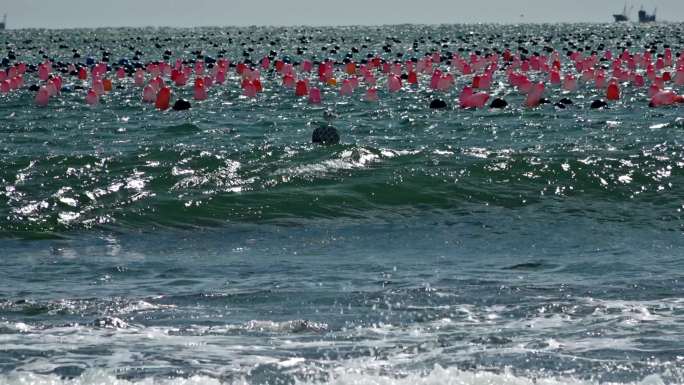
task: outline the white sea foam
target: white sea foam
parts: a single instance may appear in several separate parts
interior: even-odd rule
[[[344,385],[523,385],[531,384],[538,385],[616,385],[620,384],[649,385],[660,385],[665,383],[661,377],[656,375],[648,376],[637,382],[628,383],[602,382],[578,379],[571,377],[526,377],[516,375],[509,371],[498,373],[486,371],[463,371],[456,368],[443,368],[438,366],[431,370],[418,373],[399,373],[395,375],[370,373],[362,368],[343,367],[331,369],[323,379],[308,380],[304,379],[296,379],[295,384],[300,385],[316,385],[321,384]],[[40,375],[29,373],[14,373],[0,376],[0,385],[134,385],[215,385],[224,384],[220,380],[206,376],[194,376],[186,378],[148,378],[131,381],[119,378],[105,371],[87,371],[82,375],[72,379],[66,379],[51,375]],[[237,385],[257,384],[244,377],[229,383]]]

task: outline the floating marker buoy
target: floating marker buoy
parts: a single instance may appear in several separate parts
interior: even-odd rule
[[[151,85],[147,85],[143,90],[143,102],[147,103],[151,103],[155,102],[157,94],[155,90]]]
[[[577,81],[573,75],[569,74],[564,78],[563,85],[564,90],[569,91],[575,91],[577,88]]]
[[[594,100],[590,106],[591,109],[601,109],[607,107],[608,105],[605,101],[601,100]]]
[[[304,80],[300,80],[296,82],[295,94],[296,96],[301,97],[308,95],[309,91],[308,89],[308,85]]]
[[[345,96],[351,96],[353,93],[353,88],[349,79],[345,79],[341,88],[340,89],[340,95]]]
[[[529,93],[526,99],[526,107],[535,107],[539,105],[544,93],[545,88],[543,83],[539,82],[533,86]]]
[[[615,101],[620,99],[620,91],[618,85],[615,83],[611,83],[608,87],[606,93],[606,97],[608,100]]]
[[[677,95],[672,91],[659,91],[652,97],[649,106],[652,107],[668,106],[676,103],[678,99]]]
[[[87,94],[85,100],[87,104],[91,105],[95,105],[99,103],[99,97],[96,92],[92,89],[90,89]]]
[[[312,88],[309,92],[309,103],[312,104],[320,104],[321,102],[321,93],[320,89],[316,88]]]
[[[493,100],[490,105],[490,108],[495,109],[503,109],[507,107],[509,105],[508,104],[505,100],[500,98],[497,98]]]
[[[376,88],[369,88],[366,93],[366,101],[373,102],[375,102],[379,100],[379,99]]]
[[[4,94],[6,94],[10,92],[11,88],[11,81],[9,80],[5,80],[0,83],[0,92]]]
[[[169,87],[162,87],[157,96],[155,104],[155,108],[162,110],[166,110],[168,109],[170,104],[171,90]]]
[[[312,143],[327,145],[332,145],[340,143],[340,137],[338,131],[333,127],[328,125],[316,128],[312,134]]]
[[[44,87],[41,87],[36,95],[35,100],[35,104],[38,106],[47,106],[49,101],[50,95],[48,90],[47,87],[43,86]]]
[[[174,104],[172,108],[175,111],[180,111],[187,110],[191,108],[191,106],[190,102],[184,99],[178,99]]]
[[[447,108],[447,106],[446,102],[440,99],[435,99],[431,101],[429,108],[432,109],[442,109]]]
[[[396,75],[390,75],[388,79],[388,87],[390,92],[396,92],[400,90],[402,86],[400,77]]]
[[[255,98],[257,94],[257,88],[253,81],[246,81],[243,85],[243,95],[250,98]]]

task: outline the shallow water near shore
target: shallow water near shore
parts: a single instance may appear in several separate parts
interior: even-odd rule
[[[550,87],[548,99],[572,98],[573,106],[523,108],[524,99],[503,84],[491,88],[512,105],[503,111],[453,109],[466,77],[459,77],[452,92],[435,92],[421,86],[393,94],[380,90],[377,104],[364,101],[361,93],[341,98],[335,88],[323,88],[323,105],[312,105],[284,90],[275,74],[265,72],[264,92],[255,99],[242,98],[237,77],[209,90],[209,98],[187,111],[159,111],[140,102],[140,91],[128,78],[92,108],[84,104],[85,89],[65,92],[43,109],[33,105],[34,93],[22,89],[0,98],[0,384],[231,384],[675,384],[684,383],[684,248],[682,210],[684,206],[684,116],[681,107],[649,108],[645,89],[625,88],[621,100],[602,110],[589,109],[592,100],[604,96],[587,86],[571,93]],[[0,36],[0,45],[11,44],[18,60],[39,63],[43,52],[56,60],[72,61],[74,47],[85,57],[109,50],[113,61],[142,52],[142,60],[158,60],[168,48],[174,57],[192,57],[192,51],[256,61],[274,49],[292,57],[341,58],[353,47],[366,54],[419,56],[434,49],[476,49],[523,45],[532,51],[548,45],[562,51],[570,41],[596,49],[601,43],[612,50],[630,40],[632,47],[670,45],[676,53],[683,49],[680,24],[663,25],[463,26],[402,26],[323,29],[300,28],[105,29],[94,31],[8,31]],[[322,124],[329,108],[342,139],[338,146],[312,146],[311,131]],[[427,108],[434,97],[444,98],[451,108],[437,112]],[[174,89],[176,96],[192,97],[191,87]]]

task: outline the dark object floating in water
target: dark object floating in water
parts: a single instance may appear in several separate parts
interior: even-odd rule
[[[31,91],[35,92],[39,91],[40,87],[39,85],[33,84],[27,88]]]
[[[187,110],[191,108],[191,103],[186,100],[182,99],[178,99],[174,104],[172,108],[175,111],[180,111]]]
[[[340,140],[340,137],[338,132],[334,127],[330,126],[323,126],[315,129],[312,135],[312,143],[315,143],[327,145],[338,144]]]
[[[573,103],[573,101],[571,99],[567,98],[563,98],[558,101],[559,104],[568,105],[572,105]]]
[[[497,98],[493,100],[490,105],[490,108],[501,109],[505,108],[509,105],[508,104],[505,100],[500,98]]]
[[[431,101],[430,106],[431,109],[440,109],[447,108],[447,106],[446,102],[440,99],[435,99]]]
[[[527,263],[524,263],[518,264],[505,268],[507,270],[527,270],[538,269],[543,268],[544,264],[540,262],[531,262]]]
[[[566,108],[566,104],[559,102],[558,102],[554,104],[554,106],[560,109],[564,109]]]
[[[599,109],[607,107],[608,105],[605,101],[601,100],[594,100],[591,105],[590,108],[593,109]]]

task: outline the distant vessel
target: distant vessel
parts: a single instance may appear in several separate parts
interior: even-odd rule
[[[5,30],[6,28],[6,24],[7,16],[6,13],[3,17],[2,23],[0,23],[0,31]]]
[[[625,22],[629,21],[628,11],[627,9],[627,5],[626,2],[622,13],[620,14],[614,14],[613,16],[615,20],[615,22]],[[631,7],[630,10],[631,12]]]
[[[638,13],[639,21],[641,23],[647,23],[654,22],[656,21],[656,17],[657,9],[654,10],[653,14],[648,14],[642,7]]]
[[[651,14],[647,13],[642,6],[638,13],[638,21],[641,23],[650,23],[656,21],[656,13],[657,9]],[[622,13],[613,15],[615,22],[626,22],[630,21],[629,15],[632,11],[633,7],[628,8],[626,2]]]

